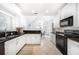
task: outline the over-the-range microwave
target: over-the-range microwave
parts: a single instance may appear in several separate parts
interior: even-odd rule
[[[62,27],[73,26],[73,16],[69,16],[71,17],[68,17],[64,19],[60,20],[60,27]]]

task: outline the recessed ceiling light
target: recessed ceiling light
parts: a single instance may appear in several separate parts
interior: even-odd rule
[[[38,12],[34,10],[32,10],[33,15],[34,14],[38,14]]]
[[[32,13],[35,13],[35,10],[32,10]]]
[[[50,11],[46,10],[45,12],[48,13]]]

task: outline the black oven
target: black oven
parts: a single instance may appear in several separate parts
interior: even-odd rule
[[[60,51],[63,55],[67,55],[67,37],[65,37],[63,33],[56,33],[56,46]]]

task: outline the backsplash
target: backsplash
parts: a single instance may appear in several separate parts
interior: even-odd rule
[[[5,32],[0,32],[0,37],[5,37]]]
[[[0,38],[3,37],[13,35],[17,35],[17,32],[15,31],[10,31],[6,32],[0,32]]]
[[[6,32],[7,36],[13,35],[17,35],[17,31],[10,31]]]
[[[67,29],[74,30],[79,30],[79,27],[65,27],[63,28],[59,27],[61,28],[56,28],[56,31],[64,32],[64,30],[69,30]]]

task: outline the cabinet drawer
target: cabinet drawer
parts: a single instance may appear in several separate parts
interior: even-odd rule
[[[5,42],[5,55],[16,55],[16,40],[14,39],[10,40]]]
[[[5,53],[4,43],[0,43],[0,55],[4,55]]]
[[[70,39],[68,39],[68,54],[71,55],[79,55],[79,43]]]

